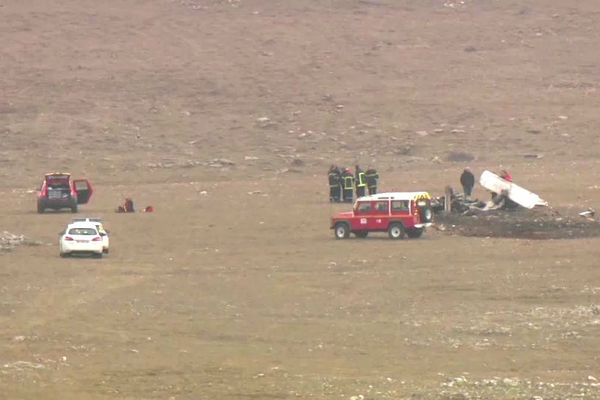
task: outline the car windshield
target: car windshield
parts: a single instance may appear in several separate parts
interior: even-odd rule
[[[91,228],[85,228],[82,227],[78,228],[71,228],[68,232],[68,234],[75,235],[96,235],[97,231],[95,229]]]

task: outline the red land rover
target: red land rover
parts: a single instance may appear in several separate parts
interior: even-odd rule
[[[369,232],[387,232],[391,239],[401,239],[406,235],[410,238],[419,238],[426,228],[432,224],[431,196],[426,192],[391,192],[362,197],[356,200],[352,211],[338,213],[332,217],[330,228],[334,230],[336,239],[346,239],[352,233],[359,238],[366,238]]]
[[[79,204],[86,204],[89,200],[93,192],[90,182],[85,179],[80,179],[72,180],[70,174],[66,173],[49,173],[44,176],[42,184],[37,197],[37,209],[38,213],[42,213],[47,209],[52,209],[56,210],[64,208],[70,208],[73,213],[77,213]]]

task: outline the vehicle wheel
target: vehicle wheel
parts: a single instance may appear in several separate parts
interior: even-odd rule
[[[336,239],[345,239],[349,237],[350,233],[348,224],[343,222],[340,222],[335,225],[334,231]]]
[[[69,255],[70,254],[66,253],[60,252],[59,254],[61,258],[67,258]]]
[[[406,230],[406,233],[409,238],[418,238],[422,236],[424,229],[422,228],[413,228]]]
[[[420,211],[422,218],[422,222],[431,222],[432,218],[432,212],[431,208],[427,207],[424,207],[420,209]]]
[[[103,249],[103,253],[106,254],[108,254],[109,253],[109,249]]]
[[[71,208],[71,212],[73,213],[77,213],[78,212],[78,208],[77,205],[72,206],[69,208]]]
[[[405,234],[404,228],[402,224],[395,222],[397,223],[393,223],[389,226],[388,233],[388,234],[390,238],[395,240],[404,238]]]
[[[37,208],[37,212],[41,214],[44,213],[45,209],[45,206],[44,208],[43,204],[38,203]]]
[[[368,231],[357,231],[353,234],[358,238],[366,238],[368,235]]]

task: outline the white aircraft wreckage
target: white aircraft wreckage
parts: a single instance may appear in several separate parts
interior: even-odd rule
[[[471,200],[462,193],[455,193],[451,186],[446,187],[444,196],[434,198],[431,202],[434,213],[434,229],[464,236],[536,239],[569,239],[593,237],[600,237],[600,225],[594,217],[598,214],[592,208],[574,215],[563,215],[536,194],[492,172],[486,170],[480,175],[479,184],[492,194],[489,201]]]
[[[492,172],[485,170],[482,174],[479,181],[480,185],[491,192],[504,195],[514,202],[527,209],[531,209],[537,206],[548,206],[548,203],[537,195],[514,183],[506,180],[497,175]]]

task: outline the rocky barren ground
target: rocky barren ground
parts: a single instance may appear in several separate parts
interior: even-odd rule
[[[0,178],[0,229],[3,249],[0,253],[0,396],[9,399],[522,399],[531,400],[600,398],[599,324],[600,286],[598,222],[587,221],[576,214],[600,203],[600,137],[597,133],[600,10],[596,1],[382,0],[129,0],[0,1]],[[330,214],[348,207],[328,204],[325,171],[330,164],[374,166],[380,170],[382,190],[427,190],[439,196],[447,184],[456,186],[461,169],[468,164],[475,171],[509,169],[519,184],[541,195],[558,213],[471,217],[465,225],[442,220],[420,240],[390,241],[383,235],[337,242],[328,228]],[[91,179],[97,192],[79,216],[102,217],[111,233],[111,254],[102,260],[58,258],[57,234],[72,217],[70,213],[35,214],[35,191],[44,172],[62,170]],[[115,214],[114,209],[128,195],[141,207],[153,204],[155,213]],[[488,197],[480,187],[474,195]]]

